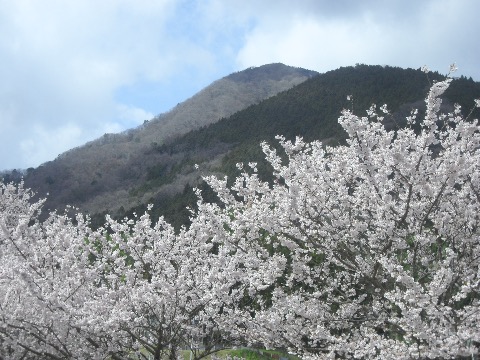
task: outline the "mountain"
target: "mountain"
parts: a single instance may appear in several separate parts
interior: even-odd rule
[[[346,136],[337,121],[342,109],[351,108],[360,115],[374,103],[380,105],[387,104],[394,115],[386,118],[385,125],[390,128],[402,126],[411,109],[424,107],[424,99],[432,82],[443,79],[439,73],[431,73],[427,76],[419,70],[390,67],[360,65],[342,68],[319,75],[300,69],[294,69],[276,64],[233,74],[223,79],[238,85],[231,87],[237,89],[242,85],[251,91],[258,91],[255,87],[270,81],[276,84],[283,81],[278,69],[296,71],[306,80],[271,97],[267,96],[238,111],[231,111],[216,121],[203,123],[197,119],[194,126],[165,118],[177,114],[195,99],[215,95],[210,101],[200,101],[183,114],[196,114],[196,119],[210,118],[203,113],[219,107],[215,100],[223,97],[236,99],[239,94],[229,97],[226,90],[215,94],[215,83],[184,103],[140,128],[122,134],[108,135],[71,152],[29,173],[26,178],[26,185],[43,194],[50,191],[47,207],[61,209],[67,204],[72,204],[94,215],[94,223],[102,224],[102,215],[106,213],[121,217],[143,212],[149,202],[155,205],[151,211],[155,217],[164,216],[177,227],[188,222],[189,213],[185,206],[195,207],[196,198],[191,187],[198,186],[203,190],[204,198],[214,201],[214,196],[201,180],[201,175],[212,174],[234,178],[238,173],[236,163],[254,161],[258,162],[259,175],[268,182],[270,170],[263,160],[259,143],[264,140],[275,146],[275,135],[282,134],[289,140],[301,135],[307,141],[318,139],[327,144],[335,145],[344,142]],[[453,81],[444,98],[445,110],[452,109],[455,102],[467,109],[472,108],[474,98],[480,98],[480,83],[462,77]],[[162,125],[171,132],[167,135],[151,136],[155,127]],[[480,117],[478,109],[471,116]],[[347,95],[353,96],[353,101],[347,101]]]
[[[155,154],[147,159],[142,155],[152,148],[190,131],[215,122],[249,106],[290,88],[318,74],[313,71],[291,67],[281,64],[270,64],[237,72],[214,82],[189,99],[179,104],[170,111],[160,115],[138,127],[118,134],[106,134],[98,139],[64,153],[56,159],[28,172],[25,178],[26,185],[43,197],[48,193],[46,208],[51,210],[64,208],[66,204],[73,205],[86,212],[93,213],[109,209],[116,209],[122,206],[129,207],[133,204],[129,192],[130,188],[143,178],[148,168],[155,165],[164,156]],[[136,203],[143,203],[145,199],[137,199]]]

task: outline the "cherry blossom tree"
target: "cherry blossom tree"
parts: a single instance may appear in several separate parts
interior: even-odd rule
[[[299,138],[292,142],[279,137],[283,155],[263,143],[264,152],[274,171],[274,183],[260,181],[254,163],[239,166],[243,171],[231,187],[224,178],[205,177],[220,199],[220,204],[204,203],[199,192],[198,210],[192,212],[191,225],[177,232],[162,219],[154,223],[148,214],[120,221],[108,218],[104,227],[93,232],[84,216],[69,217],[52,212],[45,221],[38,221],[43,201],[32,201],[32,194],[21,185],[0,185],[0,359],[74,359],[177,358],[181,347],[190,348],[196,360],[223,346],[238,341],[285,348],[306,358],[424,359],[478,356],[480,343],[480,245],[479,230],[480,176],[480,131],[477,121],[465,118],[457,105],[450,113],[441,114],[441,97],[451,81],[447,79],[433,84],[427,97],[424,117],[413,110],[405,128],[387,132],[381,121],[390,115],[386,107],[371,106],[364,118],[345,110],[339,120],[348,135],[347,146],[325,147],[319,142],[306,143]]]
[[[131,220],[115,221],[109,218],[104,228],[92,232],[86,219],[79,214],[74,221],[54,213],[43,222],[37,221],[43,201],[30,203],[32,194],[21,186],[2,185],[0,195],[0,246],[0,358],[87,359],[166,358],[177,359],[181,347],[191,350],[194,359],[199,359],[220,349],[226,345],[235,345],[239,339],[235,331],[229,331],[223,324],[229,323],[235,303],[242,298],[241,280],[245,276],[228,248],[215,240],[215,232],[222,229],[226,219],[222,216],[205,219],[203,209],[188,228],[175,233],[172,226],[161,220],[153,224],[148,214]],[[200,209],[212,207],[199,202]]]
[[[90,295],[90,288],[96,276],[96,272],[86,267],[88,253],[83,250],[84,241],[90,231],[83,218],[79,216],[74,223],[68,217],[52,214],[43,222],[37,221],[44,200],[31,202],[32,193],[23,188],[23,183],[18,186],[2,184],[0,188],[0,358],[10,359],[71,358],[89,358],[97,355],[93,344],[98,341],[97,336],[84,327],[79,312]]]
[[[140,356],[152,355],[154,359],[166,358],[177,359],[179,348],[190,349],[195,360],[221,349],[226,345],[234,345],[238,339],[227,329],[220,330],[220,325],[229,314],[227,310],[239,297],[234,288],[238,280],[232,273],[235,269],[234,261],[228,262],[229,252],[213,240],[212,227],[203,227],[204,220],[200,214],[188,229],[183,228],[177,235],[172,226],[161,219],[154,224],[147,213],[137,218],[118,222],[108,218],[107,226],[90,238],[90,253],[95,259],[96,271],[101,274],[88,302],[88,311],[85,315],[85,320],[99,334],[110,328],[110,342],[124,349],[116,354],[124,358],[134,351]]]
[[[408,127],[387,132],[382,124],[383,116],[391,116],[384,105],[381,117],[373,105],[364,118],[345,110],[339,120],[348,135],[348,146],[325,147],[319,142],[305,143],[298,137],[294,143],[278,137],[285,154],[281,155],[263,143],[267,160],[273,167],[276,180],[273,186],[259,180],[254,163],[229,189],[225,180],[210,177],[206,179],[218,194],[229,216],[224,238],[260,252],[268,250],[284,260],[278,262],[281,276],[257,276],[259,283],[248,285],[253,305],[237,309],[236,326],[268,346],[285,347],[306,357],[335,358],[393,358],[397,359],[473,357],[478,355],[480,343],[480,247],[479,229],[480,179],[480,129],[476,120],[464,119],[458,105],[448,114],[440,113],[441,97],[451,81],[447,79],[432,85],[426,101],[425,117],[419,121],[416,109],[407,119]]]

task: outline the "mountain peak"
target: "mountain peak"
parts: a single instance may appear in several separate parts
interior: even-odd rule
[[[251,82],[253,81],[258,82],[267,79],[275,81],[279,81],[282,79],[292,77],[306,77],[308,78],[319,74],[314,71],[290,66],[280,63],[273,63],[255,67],[251,67],[241,71],[230,74],[225,78],[239,82]]]
[[[132,206],[128,190],[135,181],[145,176],[145,168],[154,166],[162,155],[158,154],[149,158],[148,163],[141,166],[132,166],[133,159],[143,158],[145,153],[150,153],[167,141],[202,127],[210,125],[239,111],[289,89],[305,81],[317,73],[312,71],[290,67],[282,64],[271,64],[244,70],[217,80],[190,98],[179,104],[169,111],[136,128],[117,134],[107,134],[82,146],[63,153],[53,161],[44,164],[35,170],[26,179],[26,183],[41,196],[50,193],[45,206],[52,210],[66,204],[78,206],[82,211],[95,212],[103,208],[114,208]]]

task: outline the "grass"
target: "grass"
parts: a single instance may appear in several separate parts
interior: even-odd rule
[[[227,356],[241,358],[245,360],[278,360],[282,359],[295,360],[301,360],[297,357],[280,351],[274,350],[264,350],[254,349],[242,348],[240,349],[229,349],[221,350],[213,354],[215,356],[218,358],[225,359]],[[190,351],[183,351],[183,355],[185,360],[189,360],[190,356]],[[204,359],[211,360],[211,356],[208,356]]]

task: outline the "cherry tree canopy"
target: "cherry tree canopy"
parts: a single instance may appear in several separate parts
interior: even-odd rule
[[[440,97],[452,79],[433,84],[427,97],[424,117],[413,110],[406,127],[387,132],[381,121],[390,115],[386,107],[371,107],[364,118],[345,110],[338,120],[348,134],[348,145],[331,148],[318,142],[306,143],[299,138],[292,142],[279,137],[283,155],[262,143],[266,158],[273,168],[274,183],[260,181],[253,163],[240,167],[243,171],[230,188],[225,179],[206,178],[221,200],[218,204],[204,203],[199,192],[198,210],[192,212],[191,225],[177,232],[162,219],[154,224],[148,214],[118,222],[107,217],[105,226],[93,232],[86,218],[80,215],[73,219],[52,212],[44,222],[37,220],[43,201],[31,202],[31,193],[21,185],[0,185],[0,358],[49,359],[119,359],[151,356],[177,358],[180,346],[190,347],[196,359],[209,354],[216,346],[241,341],[285,348],[306,358],[448,358],[478,354],[480,342],[480,250],[479,226],[480,182],[480,130],[476,120],[465,118],[458,106],[443,115]],[[203,342],[202,351],[195,345]]]
[[[458,105],[448,114],[440,114],[441,96],[452,80],[448,79],[432,85],[426,101],[425,117],[418,122],[416,109],[407,120],[408,127],[388,132],[382,125],[383,116],[391,116],[384,105],[380,117],[374,105],[363,118],[345,110],[339,120],[348,135],[348,145],[331,148],[316,142],[306,144],[301,139],[291,142],[279,137],[285,156],[278,155],[274,149],[262,144],[277,181],[272,186],[259,180],[253,163],[229,190],[225,181],[210,177],[208,181],[218,193],[230,216],[225,239],[248,242],[245,247],[269,248],[273,254],[284,254],[283,276],[261,286],[271,286],[269,296],[260,296],[261,309],[239,311],[237,323],[267,345],[286,347],[305,356],[352,358],[448,358],[478,354],[480,342],[480,240],[479,236],[480,174],[480,134],[477,121],[463,118]]]

